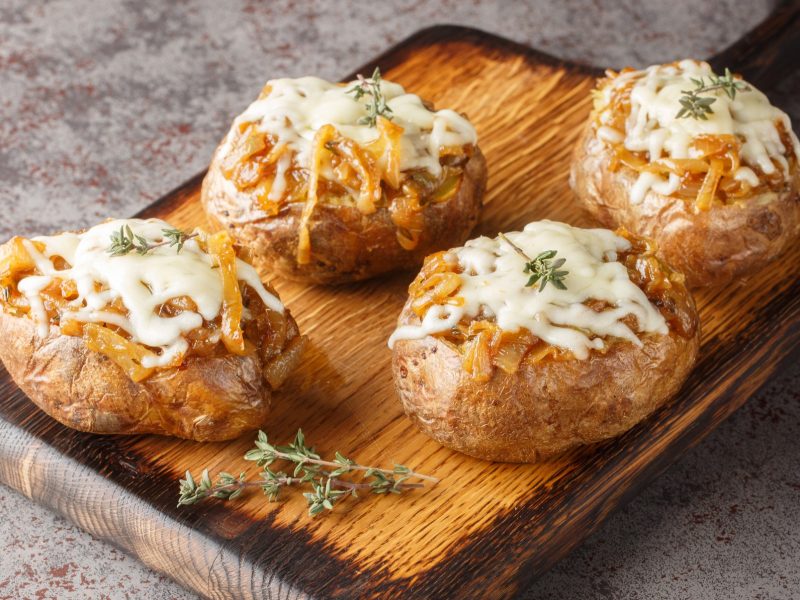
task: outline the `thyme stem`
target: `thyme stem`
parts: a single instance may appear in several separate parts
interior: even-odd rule
[[[217,494],[231,492],[248,488],[263,487],[263,481],[246,480],[223,484],[216,484],[210,488],[199,490],[193,495],[194,500],[192,503],[210,497],[221,497]],[[337,487],[349,490],[367,490],[373,487],[371,483],[365,482],[355,482],[337,478],[329,477],[332,487]],[[283,487],[287,487],[300,481],[300,479],[286,476],[274,478],[274,482]],[[420,483],[408,483],[404,482],[399,484],[399,488],[404,490],[419,489],[424,488],[424,484]],[[329,476],[331,473],[324,473]],[[185,502],[181,504],[190,504]]]
[[[503,233],[499,233],[499,237],[515,250],[520,256],[528,262],[532,262],[532,260],[521,248],[514,243]]]
[[[373,472],[380,472],[389,475],[393,474],[394,470],[366,466],[355,463],[350,463],[350,470],[354,471]],[[338,468],[342,466],[340,463],[319,459],[311,458],[307,458],[299,462],[299,464],[311,464]],[[440,481],[438,478],[408,470],[406,474],[411,477],[426,480],[435,484]],[[293,455],[279,451],[274,454],[276,458],[293,461]]]

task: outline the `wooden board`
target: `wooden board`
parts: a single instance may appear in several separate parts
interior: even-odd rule
[[[443,479],[436,488],[395,498],[373,497],[346,503],[325,518],[310,519],[301,495],[289,492],[283,502],[270,504],[257,492],[236,503],[211,503],[176,509],[177,480],[186,469],[239,470],[249,465],[239,458],[251,444],[251,435],[230,443],[201,444],[154,436],[95,436],[68,430],[35,409],[0,369],[0,479],[205,596],[257,598],[404,597],[420,598],[512,596],[582,541],[611,512],[740,406],[785,361],[797,359],[800,342],[800,246],[789,257],[747,285],[704,292],[697,297],[704,329],[701,361],[677,398],[644,423],[618,439],[535,466],[485,463],[447,450],[416,431],[403,414],[392,389],[387,341],[413,273],[337,288],[307,287],[278,280],[275,285],[312,343],[305,364],[279,396],[266,429],[275,441],[287,441],[300,425],[323,453],[339,450],[368,464],[399,462]],[[379,63],[386,76],[439,104],[467,112],[476,125],[490,169],[488,202],[476,235],[516,229],[534,219],[549,218],[589,226],[588,218],[574,205],[567,183],[570,154],[580,126],[588,115],[594,71],[566,64],[500,38],[470,29],[439,26],[419,33],[360,70],[366,73]],[[205,223],[197,201],[199,176],[143,212],[187,227]],[[764,38],[778,39],[796,16],[794,11],[768,23],[752,40],[724,55],[754,80],[765,79],[770,70],[758,65]]]

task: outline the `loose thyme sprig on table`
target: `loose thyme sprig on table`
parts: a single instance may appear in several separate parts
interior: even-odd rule
[[[365,79],[362,75],[358,75],[358,82],[345,93],[353,93],[356,101],[367,95],[371,97],[371,101],[367,105],[367,110],[368,114],[358,120],[359,124],[375,127],[377,123],[377,117],[381,116],[389,120],[393,119],[392,110],[387,104],[381,89],[381,78],[380,69],[376,67],[371,78]]]
[[[552,250],[548,250],[541,253],[532,259],[518,246],[512,242],[502,232],[498,236],[513,248],[526,262],[523,272],[530,275],[525,287],[530,287],[540,282],[539,291],[543,291],[549,282],[558,289],[567,290],[564,280],[569,271],[557,270],[565,264],[566,258],[559,258],[554,262],[550,262],[556,255],[558,251]]]
[[[197,482],[188,470],[185,479],[180,481],[180,494],[178,506],[190,505],[211,497],[226,500],[237,498],[246,488],[260,487],[271,502],[277,500],[282,489],[295,485],[310,487],[311,491],[303,494],[307,502],[310,516],[316,516],[326,510],[333,510],[335,504],[347,496],[357,497],[360,490],[376,494],[399,494],[405,491],[424,487],[423,483],[407,482],[411,478],[425,480],[435,484],[439,482],[437,478],[417,473],[402,465],[395,465],[393,469],[385,469],[363,466],[336,452],[334,461],[324,460],[306,443],[303,431],[299,429],[293,442],[284,446],[273,446],[263,431],[259,431],[254,447],[243,456],[245,460],[252,461],[262,468],[260,480],[248,481],[245,472],[236,477],[226,472],[219,473],[215,484],[205,468]],[[295,464],[291,475],[281,471],[273,471],[270,467],[276,460]],[[342,476],[362,471],[363,477],[361,481],[353,481]]]
[[[713,97],[703,97],[699,95],[721,89],[731,100],[735,99],[737,91],[749,91],[750,87],[742,81],[734,79],[730,70],[726,67],[724,76],[717,76],[712,74],[709,78],[709,84],[706,85],[703,77],[698,79],[690,78],[696,88],[692,90],[682,90],[683,95],[679,100],[682,108],[676,113],[676,118],[691,118],[703,120],[707,120],[707,114],[713,113],[711,106],[717,99]]]
[[[120,226],[120,231],[114,233],[110,236],[111,244],[106,251],[113,256],[122,256],[134,251],[141,255],[146,254],[155,248],[167,245],[171,247],[177,246],[176,252],[180,253],[186,241],[195,237],[197,237],[198,233],[188,233],[178,229],[162,229],[162,234],[165,239],[160,242],[152,242],[140,235],[134,234],[129,225]]]

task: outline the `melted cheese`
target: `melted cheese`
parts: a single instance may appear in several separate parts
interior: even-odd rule
[[[231,140],[243,123],[256,123],[259,130],[275,137],[278,144],[285,144],[296,153],[295,161],[300,167],[309,168],[311,164],[312,142],[317,131],[324,125],[331,124],[344,136],[364,146],[380,137],[377,128],[358,123],[366,115],[371,98],[365,95],[357,101],[352,93],[346,92],[359,82],[344,85],[336,84],[314,77],[305,77],[297,79],[278,79],[269,81],[270,93],[265,97],[257,100],[236,118],[220,152],[220,157],[229,153]],[[470,122],[455,111],[447,109],[436,111],[428,110],[417,95],[406,93],[402,85],[382,80],[381,90],[391,111],[392,122],[402,127],[400,170],[424,169],[438,176],[441,170],[439,156],[441,147],[477,144],[477,134]],[[270,197],[272,201],[284,193],[286,164],[280,163]]]
[[[79,295],[60,316],[62,322],[73,320],[84,323],[105,323],[115,325],[128,333],[133,341],[160,350],[160,354],[143,366],[154,367],[167,365],[188,350],[188,344],[184,335],[217,317],[222,309],[223,292],[221,279],[210,255],[203,251],[194,239],[187,240],[180,253],[167,245],[155,248],[143,256],[134,252],[121,256],[111,256],[108,252],[111,235],[128,225],[135,235],[140,235],[153,242],[163,240],[163,230],[172,228],[166,222],[155,219],[111,220],[79,234],[65,233],[55,236],[38,237],[33,239],[45,245],[42,253],[29,240],[24,243],[40,274],[21,279],[17,288],[30,302],[32,317],[37,324],[39,336],[45,337],[49,331],[49,324],[40,292],[56,278],[75,281]],[[237,259],[237,277],[253,289],[269,309],[282,313],[284,308],[280,301],[265,289],[253,267]],[[197,306],[197,311],[185,311],[170,317],[162,317],[157,312],[158,307],[171,299],[183,296],[191,298]],[[108,310],[110,303],[120,300],[127,311],[127,315]],[[71,266],[65,270],[56,270],[53,257],[61,257]]]
[[[549,284],[541,292],[538,285],[526,288],[525,260],[510,246],[499,238],[481,237],[467,242],[464,247],[451,250],[449,258],[456,260],[462,269],[459,295],[465,299],[463,305],[433,305],[418,324],[398,327],[389,340],[390,348],[398,340],[419,339],[428,335],[446,332],[464,319],[493,316],[501,329],[511,332],[524,328],[549,344],[571,352],[579,359],[587,358],[591,350],[604,350],[607,338],[619,338],[641,346],[641,339],[621,320],[631,314],[637,319],[639,332],[668,334],[665,318],[650,302],[642,290],[630,281],[626,267],[617,261],[617,253],[631,248],[628,241],[605,229],[582,229],[551,221],[541,221],[528,224],[522,232],[510,233],[506,236],[532,258],[547,250],[557,250],[556,258],[566,258],[563,270],[569,271],[565,279],[566,291]],[[599,313],[582,303],[591,299],[605,301],[611,306]]]
[[[607,125],[612,117],[608,109],[600,112],[600,138],[611,143],[622,141],[628,150],[648,153],[650,162],[664,157],[679,158],[694,158],[691,143],[699,135],[735,135],[742,141],[741,154],[742,162],[768,175],[775,173],[777,165],[788,176],[788,165],[784,155],[792,153],[800,159],[800,144],[792,129],[788,115],[772,105],[764,94],[747,83],[749,90],[740,90],[732,101],[721,89],[700,95],[715,98],[706,120],[690,118],[675,118],[681,107],[679,100],[686,90],[692,90],[697,86],[690,80],[703,78],[707,85],[713,72],[708,63],[685,60],[675,65],[662,65],[652,66],[642,71],[632,71],[621,74],[600,92],[599,106],[608,106],[615,91],[633,82],[630,94],[630,114],[625,123],[625,132],[620,132]],[[641,202],[650,189],[668,196],[679,188],[677,175],[671,181],[643,171],[631,194],[631,200],[636,203]],[[753,186],[758,185],[758,178],[751,168],[740,172],[737,178]],[[775,123],[781,123],[792,140],[792,148],[785,148]]]

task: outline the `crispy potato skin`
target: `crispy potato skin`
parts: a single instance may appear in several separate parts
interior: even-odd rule
[[[88,432],[104,434],[162,434],[200,441],[216,441],[232,439],[261,426],[269,412],[272,390],[263,377],[261,359],[255,354],[246,356],[188,357],[180,368],[157,371],[146,380],[135,384],[112,360],[87,348],[82,338],[62,335],[54,326],[46,338],[41,339],[31,318],[13,316],[0,309],[0,334],[7,342],[0,345],[0,358],[14,381],[39,408],[68,427]],[[290,337],[298,336],[296,323],[290,316]]]
[[[643,336],[641,349],[628,341],[612,344],[604,354],[592,352],[586,360],[546,360],[535,363],[524,361],[516,373],[508,374],[496,368],[489,382],[478,382],[462,368],[462,355],[441,339],[431,336],[416,340],[397,341],[393,353],[393,374],[396,388],[406,413],[422,431],[445,446],[481,459],[504,462],[537,462],[554,456],[574,447],[598,442],[619,435],[647,417],[678,391],[694,364],[699,346],[699,329],[688,339],[675,334]],[[419,320],[408,302],[399,318],[398,325],[417,324]]]
[[[715,286],[743,277],[774,258],[795,241],[800,233],[800,173],[795,173],[788,190],[778,193],[765,193],[734,204],[713,206],[710,210],[695,212],[682,200],[661,195],[651,190],[640,204],[632,204],[628,198],[636,176],[624,170],[611,171],[612,150],[596,137],[590,122],[574,154],[570,180],[572,188],[585,207],[599,222],[608,227],[622,226],[640,235],[652,238],[658,243],[660,257],[673,268],[685,274],[689,287]]]
[[[334,284],[363,280],[391,271],[417,268],[430,252],[458,245],[465,240],[478,221],[487,177],[486,161],[478,148],[465,165],[463,179],[454,197],[445,202],[427,205],[424,209],[424,230],[416,248],[411,251],[403,250],[396,238],[396,230],[388,208],[380,208],[372,215],[364,215],[354,206],[320,204],[315,207],[309,227],[312,256],[310,264],[299,265],[296,260],[300,217],[304,203],[293,203],[284,206],[277,216],[271,217],[244,194],[229,195],[224,182],[218,148],[202,186],[201,199],[210,223],[216,228],[225,227],[241,246],[248,249],[251,261],[263,276],[276,273],[288,279],[319,284]]]

